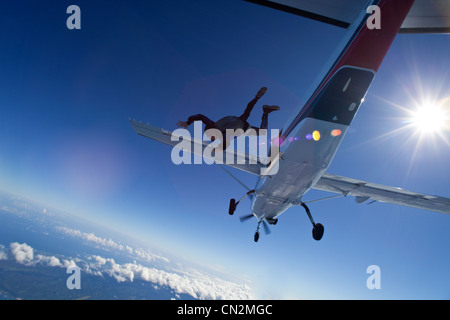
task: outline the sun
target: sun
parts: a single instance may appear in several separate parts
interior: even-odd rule
[[[424,134],[430,134],[441,133],[445,129],[446,123],[449,119],[446,111],[443,107],[441,103],[434,101],[436,102],[429,102],[425,103],[420,106],[415,110],[410,112],[410,120],[411,124],[419,133]]]

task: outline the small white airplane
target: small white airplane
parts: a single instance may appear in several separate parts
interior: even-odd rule
[[[312,234],[315,240],[320,240],[324,232],[323,225],[315,222],[306,203],[301,200],[310,189],[322,190],[338,194],[327,199],[339,196],[354,196],[357,203],[368,201],[379,201],[450,214],[450,199],[438,196],[427,195],[330,174],[326,171],[333,159],[374,78],[376,73],[397,33],[450,33],[450,19],[443,16],[450,11],[450,0],[372,0],[364,4],[357,0],[318,0],[314,1],[294,0],[267,1],[262,0],[245,0],[255,3],[307,17],[348,29],[343,41],[309,94],[310,98],[303,107],[296,111],[281,132],[279,149],[278,172],[272,175],[261,174],[261,168],[268,166],[261,163],[230,164],[230,166],[259,176],[253,189],[246,187],[248,191],[239,201],[230,199],[229,214],[233,214],[240,201],[248,195],[251,200],[251,215],[242,217],[242,221],[254,216],[259,220],[254,238],[255,243],[259,239],[261,223],[268,233],[268,224],[275,225],[278,217],[290,207],[299,205],[304,208],[313,226]],[[141,135],[175,147],[180,142],[172,137],[172,132],[136,121],[130,120],[135,131]],[[193,144],[190,149],[194,154],[203,155],[203,151],[208,147],[207,143],[193,139],[188,142]],[[374,6],[378,6],[381,29],[369,24],[373,11]],[[251,155],[245,155],[248,161]]]

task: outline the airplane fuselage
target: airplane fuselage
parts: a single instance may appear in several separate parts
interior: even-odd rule
[[[405,1],[375,0],[370,3],[381,7],[382,28],[378,29],[371,29],[366,24],[371,12],[362,11],[359,17],[352,25],[341,43],[308,94],[309,99],[303,107],[296,112],[282,131],[280,150],[282,156],[277,174],[259,178],[255,190],[252,202],[252,212],[259,218],[273,219],[281,214],[291,206],[301,204],[302,196],[311,189],[321,177],[329,166],[351,122],[355,116],[365,96],[382,61],[414,1],[410,0]]]
[[[257,217],[275,218],[293,205],[298,205],[301,198],[305,193],[309,191],[326,170],[330,164],[346,132],[348,127],[344,125],[310,118],[305,118],[297,127],[289,137],[287,137],[280,147],[281,158],[279,162],[279,168],[277,174],[259,178],[255,189],[255,193],[252,203],[252,211]]]

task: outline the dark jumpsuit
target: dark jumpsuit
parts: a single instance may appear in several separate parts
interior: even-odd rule
[[[223,135],[225,142],[226,129],[243,129],[244,133],[250,126],[250,125],[247,121],[253,108],[258,100],[258,98],[255,98],[249,102],[243,114],[239,117],[233,116],[228,116],[221,119],[215,122],[209,118],[202,114],[197,114],[189,117],[187,123],[189,125],[196,121],[202,121],[205,125],[205,131],[209,129],[218,129]],[[260,128],[251,126],[258,132],[258,129],[267,129],[268,125],[268,113],[264,111]]]

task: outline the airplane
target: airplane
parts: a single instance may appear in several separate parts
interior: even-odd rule
[[[450,198],[418,193],[332,174],[327,171],[379,68],[387,52],[398,33],[450,33],[450,19],[444,17],[445,12],[450,12],[450,0],[371,0],[364,4],[357,0],[318,0],[314,1],[298,0],[282,0],[276,1],[254,0],[245,1],[295,14],[340,27],[348,30],[341,43],[308,94],[309,100],[295,112],[281,131],[278,141],[279,145],[278,169],[276,174],[261,174],[261,169],[268,166],[262,163],[233,163],[227,165],[258,176],[254,189],[246,186],[221,165],[228,173],[247,189],[247,193],[239,200],[231,199],[228,214],[233,215],[237,206],[244,198],[249,197],[251,201],[251,215],[241,217],[241,222],[256,216],[258,224],[254,237],[255,243],[259,240],[261,223],[266,233],[270,232],[268,225],[275,225],[280,215],[293,206],[302,206],[306,212],[313,227],[312,235],[315,240],[321,240],[324,233],[324,226],[314,221],[307,203],[302,200],[304,195],[312,189],[325,191],[337,194],[320,200],[343,196],[354,196],[357,203],[369,202],[383,202],[450,214]],[[139,135],[176,147],[180,140],[172,138],[172,132],[154,126],[130,119],[130,123]],[[191,153],[201,155],[208,146],[207,142],[191,139]],[[373,18],[374,8],[379,8],[380,27],[369,24],[369,20]],[[245,159],[249,160],[250,155],[246,154]]]

